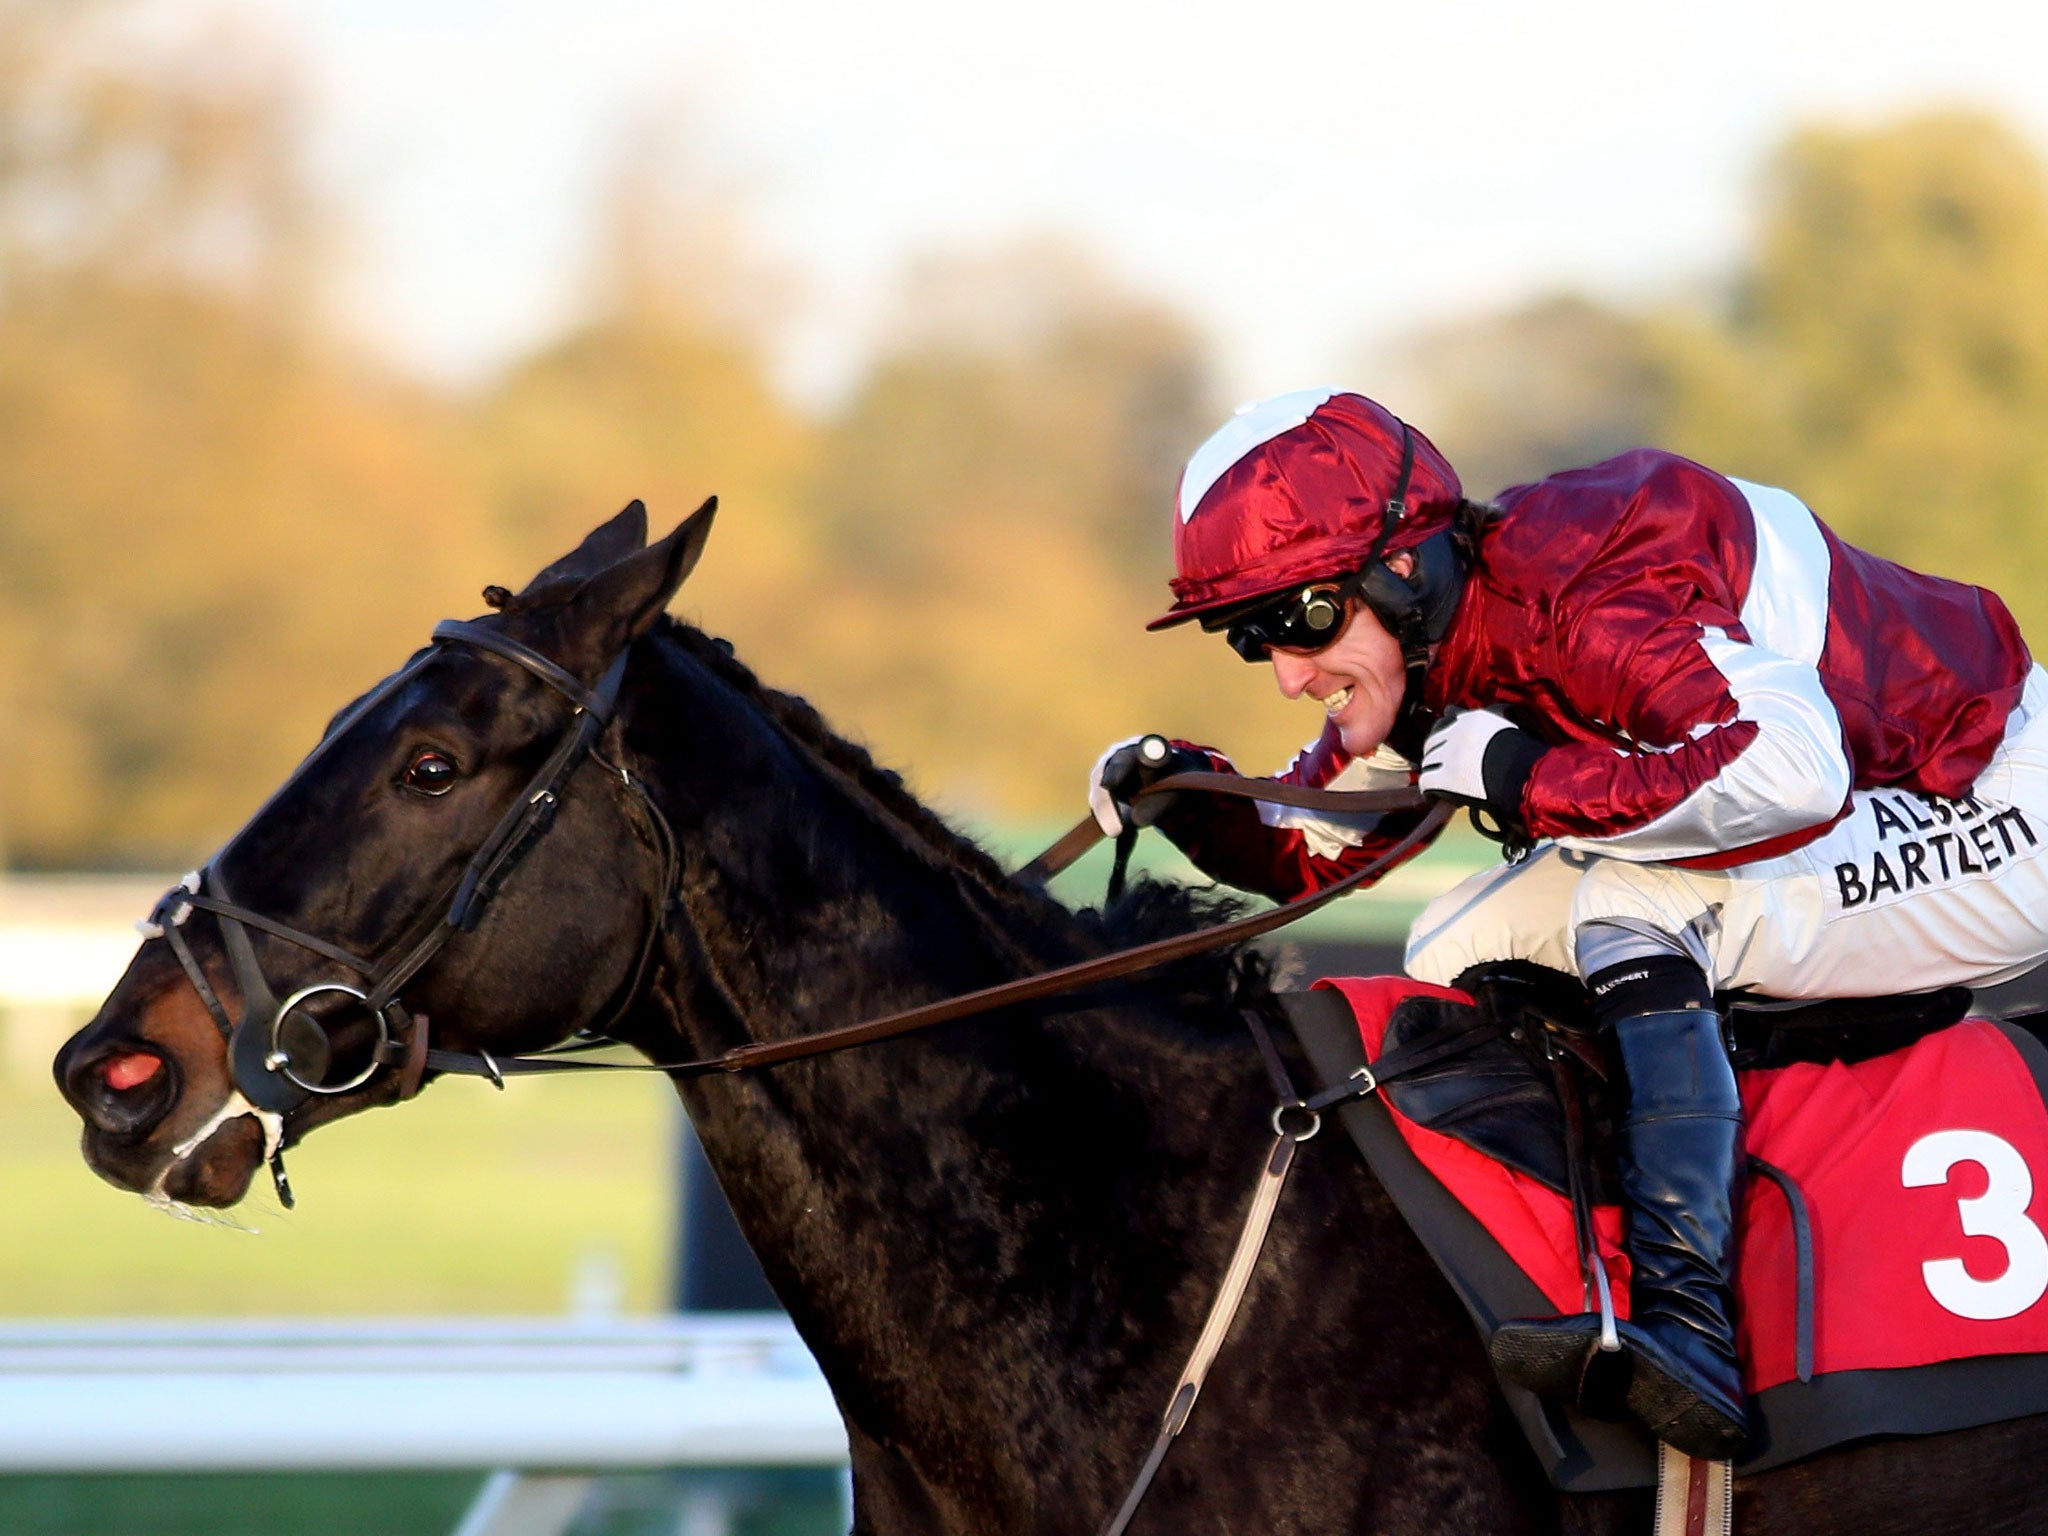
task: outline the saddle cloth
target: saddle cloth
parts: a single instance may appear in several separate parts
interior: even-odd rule
[[[2048,1195],[2035,1192],[2048,1167],[2048,1047],[2019,1027],[1972,1018],[1889,1054],[1854,1063],[1798,1063],[1740,1074],[1751,1160],[1736,1281],[1741,1351],[1762,1428],[1756,1451],[1739,1470],[1762,1471],[1837,1444],[1874,1435],[1938,1433],[2048,1410]],[[1511,1074],[1492,1053],[1478,1115],[1434,1115],[1436,1130],[1411,1117],[1398,1082],[1344,1111],[1344,1123],[1485,1334],[1510,1317],[1588,1311],[1569,1199],[1545,1169],[1562,1166],[1562,1155],[1521,1158],[1517,1168],[1475,1145],[1488,1113],[1506,1109],[1524,1143],[1531,1137],[1531,1096],[1499,1082]],[[1475,1018],[1467,995],[1403,978],[1330,978],[1290,1000],[1289,1015],[1320,1076],[1330,1083],[1415,1037],[1416,1018],[1433,1013],[1452,1029]],[[1511,1405],[1558,1486],[1581,1490],[1649,1485],[1654,1479],[1654,1446],[1639,1429],[1595,1422],[1507,1387]],[[1619,1206],[1595,1206],[1595,1232],[1618,1314],[1627,1316],[1628,1271]],[[1548,1085],[1528,1066],[1531,1085],[1554,1105]],[[1417,1093],[1411,1111],[1438,1102]]]

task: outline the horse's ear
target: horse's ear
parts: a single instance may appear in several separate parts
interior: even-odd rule
[[[613,517],[592,531],[578,547],[538,572],[520,595],[525,596],[557,583],[586,580],[642,550],[647,541],[647,515],[644,503],[636,498]]]
[[[652,626],[696,565],[707,542],[718,504],[715,495],[666,537],[619,560],[589,578],[569,602],[570,626],[580,632],[592,659],[610,657]]]

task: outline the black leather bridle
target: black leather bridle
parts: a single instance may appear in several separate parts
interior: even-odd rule
[[[628,655],[621,649],[592,688],[532,648],[481,622],[450,620],[436,625],[429,648],[350,711],[286,784],[302,775],[349,726],[410,679],[442,647],[461,644],[511,660],[571,702],[576,711],[550,755],[500,817],[452,884],[431,901],[381,958],[368,958],[242,904],[230,894],[221,865],[233,842],[161,899],[144,931],[164,937],[226,1041],[234,1084],[249,1104],[276,1115],[288,1114],[311,1098],[352,1092],[386,1067],[401,1069],[401,1099],[416,1092],[428,1063],[427,1026],[405,1007],[400,993],[458,933],[472,931],[509,874],[553,824],[563,791],[613,717]],[[299,988],[280,1001],[256,958],[250,928],[271,934],[354,973],[361,985],[328,979]],[[240,1019],[232,1019],[181,931],[193,909],[215,916],[241,999]],[[375,1040],[359,1059],[337,1070],[331,1037],[307,1005],[336,996],[347,998],[372,1024]],[[672,886],[677,851],[665,820],[630,773],[605,763],[651,812],[668,866],[663,887]],[[661,921],[655,912],[620,1007],[628,1006],[645,973]],[[290,1197],[276,1152],[271,1163],[283,1199]]]

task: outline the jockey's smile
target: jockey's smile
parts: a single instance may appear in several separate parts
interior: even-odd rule
[[[1314,652],[1273,646],[1267,651],[1278,689],[1289,700],[1307,696],[1322,704],[1346,751],[1359,758],[1374,752],[1393,728],[1408,683],[1402,648],[1361,599],[1354,598],[1349,601],[1346,623],[1332,642]],[[1407,557],[1397,554],[1391,563],[1398,567]]]

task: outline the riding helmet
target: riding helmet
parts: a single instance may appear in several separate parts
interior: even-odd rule
[[[1180,480],[1174,531],[1174,606],[1146,627],[1154,630],[1250,602],[1293,585],[1350,573],[1368,560],[1413,547],[1446,528],[1463,494],[1458,476],[1434,445],[1378,403],[1356,393],[1311,388],[1244,405],[1191,456]],[[1402,508],[1395,526],[1386,530],[1387,509],[1399,490]]]

